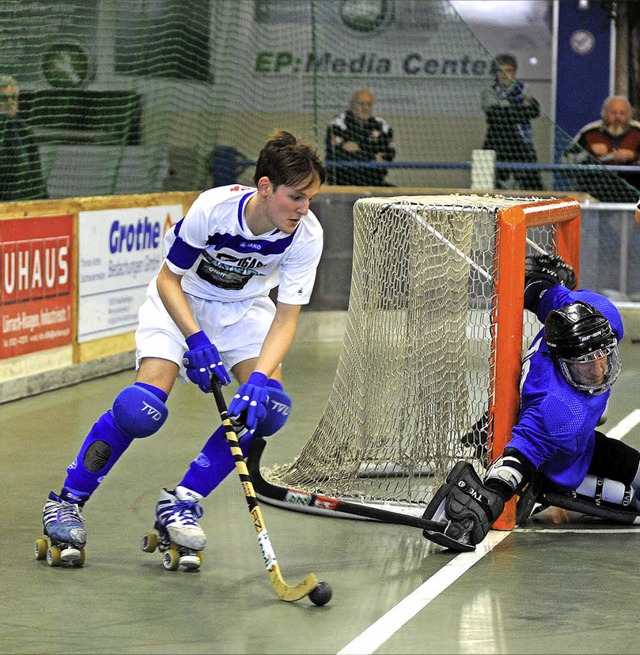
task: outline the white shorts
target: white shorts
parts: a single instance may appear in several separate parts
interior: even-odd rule
[[[222,302],[202,299],[187,295],[196,322],[218,349],[224,364],[229,372],[238,363],[258,356],[274,317],[276,309],[274,304],[268,296],[237,302]],[[154,278],[148,287],[147,297],[139,310],[139,323],[135,334],[136,348],[136,368],[142,359],[148,357],[166,359],[176,363],[180,366],[179,377],[185,382],[189,382],[183,364],[183,356],[186,349],[185,338],[169,315],[160,299]]]

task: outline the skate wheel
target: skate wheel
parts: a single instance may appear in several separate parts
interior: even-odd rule
[[[179,567],[180,563],[180,555],[178,551],[174,549],[169,549],[164,553],[163,560],[163,565],[166,570],[175,570]]]
[[[146,533],[143,537],[140,544],[142,552],[147,552],[152,553],[157,549],[158,545],[158,535],[154,532]]]
[[[200,563],[201,566],[203,562],[203,551],[196,551],[196,555],[199,559]]]
[[[61,562],[61,551],[59,547],[55,546],[50,546],[47,550],[46,556],[47,564],[52,567],[60,566]]]
[[[46,540],[47,539],[39,538],[35,542],[35,558],[38,560],[42,560],[46,559],[47,555],[48,544]]]

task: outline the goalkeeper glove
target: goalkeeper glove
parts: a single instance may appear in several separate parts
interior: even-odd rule
[[[576,277],[572,267],[567,264],[557,255],[543,255],[527,256],[525,264],[524,308],[536,313],[541,298],[551,286],[562,285],[572,290],[576,288]]]

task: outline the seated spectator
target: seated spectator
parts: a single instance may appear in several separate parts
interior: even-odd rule
[[[584,126],[573,139],[566,151],[563,162],[573,164],[602,164],[606,166],[636,166],[640,164],[640,123],[632,119],[632,108],[627,98],[620,96],[610,96],[604,102],[602,109],[602,118]],[[587,171],[571,171],[568,176],[574,190],[586,192],[603,202],[637,202],[640,185],[640,173],[633,171],[612,171],[611,172]]]
[[[46,185],[42,174],[39,150],[32,130],[24,118],[19,115],[19,89],[14,77],[7,75],[0,75],[0,201],[12,201],[42,199],[47,197]]]
[[[395,145],[393,141],[393,130],[383,118],[373,115],[374,96],[368,89],[355,91],[351,101],[350,108],[336,116],[329,124],[326,135],[326,161],[365,162],[392,162],[396,155]],[[348,167],[332,166],[328,162],[327,167],[329,184],[342,185],[371,186],[393,186],[385,181],[388,170],[383,167]]]
[[[237,183],[240,177],[250,164],[242,163],[248,161],[248,157],[233,146],[219,145],[214,148],[210,154],[208,160],[208,167],[210,186],[215,187],[231,185]]]
[[[495,150],[497,162],[526,163],[537,163],[537,155],[533,141],[531,120],[540,117],[540,105],[536,98],[528,94],[526,84],[516,79],[517,67],[517,58],[507,52],[496,56],[494,65],[495,71],[495,79],[493,85],[482,92],[481,99],[482,108],[486,115],[487,129],[483,149]],[[508,170],[498,169],[496,176],[496,188],[503,189],[540,190],[544,189],[540,174],[535,170]]]

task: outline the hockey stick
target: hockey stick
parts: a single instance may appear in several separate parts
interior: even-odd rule
[[[275,485],[265,480],[260,471],[260,458],[266,444],[265,439],[257,437],[250,446],[247,458],[247,467],[252,479],[256,493],[266,502],[288,509],[327,515],[349,515],[342,518],[359,518],[394,524],[404,525],[437,532],[443,532],[447,524],[443,522],[434,521],[411,515],[378,508],[354,502],[344,501],[334,497],[306,492],[292,488]]]
[[[249,510],[253,518],[253,524],[257,534],[259,544],[272,586],[277,596],[283,601],[296,601],[308,596],[316,604],[323,605],[331,598],[331,589],[325,582],[319,582],[315,574],[310,573],[297,585],[288,585],[282,577],[273,548],[271,544],[254,488],[232,423],[229,417],[225,400],[218,380],[212,375],[211,382],[212,390],[234,461],[236,470],[240,478]]]

